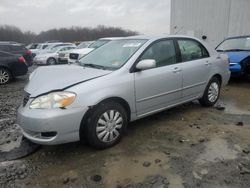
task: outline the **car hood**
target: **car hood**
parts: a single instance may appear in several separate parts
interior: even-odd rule
[[[244,52],[226,52],[226,54],[227,54],[229,58],[231,63],[238,63],[240,62],[249,56],[250,56],[250,52],[242,51]]]
[[[40,67],[35,70],[30,76],[30,80],[28,84],[26,86],[24,90],[29,93],[31,97],[35,97],[42,94],[52,91],[58,90],[62,90],[73,85],[77,84],[97,78],[108,74],[112,72],[112,71],[98,69],[90,68],[83,67],[75,65],[58,65],[56,66]]]
[[[95,49],[93,48],[84,48],[82,49],[75,49],[70,52],[71,53],[83,54],[84,55],[89,53]]]

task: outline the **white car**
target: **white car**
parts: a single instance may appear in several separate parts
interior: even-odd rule
[[[69,57],[68,61],[70,64],[74,64],[80,59],[95,49],[99,48],[100,47],[113,40],[116,40],[121,38],[115,37],[112,38],[102,38],[96,41],[90,45],[89,44],[88,48],[79,49],[73,50],[72,51],[69,55]]]
[[[45,52],[47,53],[38,54],[34,59],[34,63],[38,65],[54,65],[58,63],[58,56],[59,52],[61,52],[71,50],[77,48],[74,46],[57,46],[59,47],[55,47],[48,51]]]
[[[65,51],[59,53],[58,63],[61,64],[67,64],[69,63],[68,59],[69,61],[69,55],[71,52],[75,52],[75,54],[77,50],[80,50],[80,53],[89,53],[89,51],[87,50],[85,51],[80,49],[88,49],[89,46],[93,43],[95,42],[93,41],[87,41],[80,43],[76,48],[76,49]],[[91,50],[92,52],[92,49]]]

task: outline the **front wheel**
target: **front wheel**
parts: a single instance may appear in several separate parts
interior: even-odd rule
[[[220,94],[221,85],[219,79],[217,77],[213,77],[209,82],[204,93],[202,98],[198,100],[202,106],[210,107],[215,105],[219,98]]]
[[[49,58],[47,61],[47,65],[55,65],[56,63],[56,59],[52,58]]]
[[[123,106],[118,103],[110,101],[106,102],[98,105],[90,116],[87,121],[87,129],[86,134],[88,143],[92,146],[99,149],[103,149],[108,148],[118,143],[122,137],[122,136],[127,125],[127,114]]]

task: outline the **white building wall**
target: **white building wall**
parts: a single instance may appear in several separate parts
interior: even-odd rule
[[[170,34],[182,34],[197,37],[201,39],[203,35],[207,36],[206,42],[210,44],[212,47],[216,47],[223,39],[229,36],[242,35],[246,34],[250,34],[250,0],[171,0],[171,11]]]

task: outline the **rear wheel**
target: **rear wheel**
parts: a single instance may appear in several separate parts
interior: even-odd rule
[[[217,77],[213,77],[209,82],[204,93],[202,98],[199,101],[201,105],[208,107],[212,106],[218,101],[220,94],[220,87],[221,85],[219,79]]]
[[[100,149],[104,149],[112,146],[118,143],[122,137],[122,136],[127,125],[127,115],[125,110],[122,105],[118,103],[110,101],[104,103],[102,103],[96,107],[90,115],[90,116],[87,121],[86,134],[87,138],[87,142],[92,146]]]
[[[9,83],[12,77],[10,72],[6,69],[4,68],[0,68],[0,82],[1,86],[2,84],[6,84]]]

